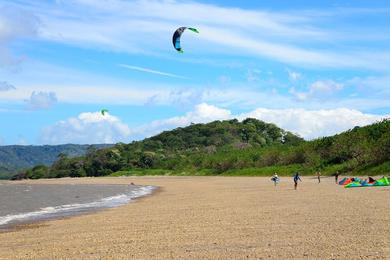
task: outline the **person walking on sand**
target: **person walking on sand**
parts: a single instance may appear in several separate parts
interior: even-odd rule
[[[294,188],[296,191],[297,188],[298,182],[299,181],[297,180],[302,181],[299,175],[299,172],[296,172],[293,178],[294,182]]]
[[[274,174],[271,179],[274,183],[275,188],[276,186],[279,182],[279,178],[277,174],[278,173],[274,173]]]
[[[317,171],[316,176],[317,174],[318,182],[319,184],[321,181],[320,177],[321,179],[321,172],[319,171]]]
[[[335,181],[337,185],[338,183],[338,178],[340,174],[339,171],[336,171],[335,176]]]

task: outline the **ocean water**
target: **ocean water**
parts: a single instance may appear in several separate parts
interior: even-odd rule
[[[7,228],[12,225],[46,219],[80,214],[97,210],[103,208],[109,208],[123,205],[134,199],[151,194],[156,187],[150,186],[122,185],[98,185],[92,184],[88,185],[76,184],[35,184],[31,185],[3,183],[0,182],[0,228]]]

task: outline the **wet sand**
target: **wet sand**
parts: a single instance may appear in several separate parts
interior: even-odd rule
[[[357,188],[347,189],[335,184],[333,178],[323,178],[320,185],[314,177],[303,177],[303,182],[298,184],[298,191],[293,190],[292,178],[282,178],[282,182],[275,188],[268,178],[246,177],[141,177],[137,178],[91,178],[27,181],[31,184],[38,183],[72,183],[127,184],[131,182],[142,185],[152,185],[161,187],[155,194],[120,207],[106,210],[92,214],[31,224],[19,227],[10,232],[0,233],[0,259],[168,259],[172,258],[193,259],[264,259],[268,258],[283,259],[289,258],[354,259],[366,258],[375,259],[390,259],[390,187]]]

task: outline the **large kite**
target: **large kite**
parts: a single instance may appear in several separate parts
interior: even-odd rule
[[[108,113],[108,109],[103,109],[102,108],[101,113],[103,116],[107,113]]]
[[[197,29],[188,27],[179,27],[174,33],[172,39],[173,45],[176,50],[181,53],[183,53],[183,51],[181,47],[180,40],[181,36],[186,29],[187,29],[193,32],[198,33],[200,32]]]

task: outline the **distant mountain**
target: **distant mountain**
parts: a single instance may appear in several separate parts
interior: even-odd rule
[[[7,178],[22,169],[29,168],[39,164],[50,166],[54,162],[57,160],[60,154],[65,154],[70,157],[75,157],[84,155],[88,149],[92,147],[97,149],[109,147],[113,145],[102,144],[92,145],[86,145],[66,144],[64,145],[54,145],[32,146],[13,145],[5,146],[0,146],[0,178]]]

